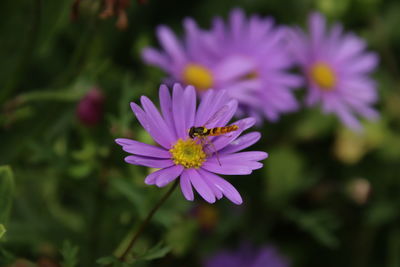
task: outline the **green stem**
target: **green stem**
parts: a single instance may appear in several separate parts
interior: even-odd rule
[[[122,254],[117,258],[121,261],[125,261],[129,253],[138,239],[141,234],[156,212],[164,203],[166,201],[176,188],[178,184],[179,180],[178,178],[166,193],[156,204],[148,214],[145,219],[139,227],[137,231],[133,236],[129,244]]]

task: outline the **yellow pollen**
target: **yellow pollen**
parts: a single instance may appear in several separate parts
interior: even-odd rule
[[[212,74],[208,69],[201,65],[197,64],[187,64],[183,72],[183,81],[188,85],[192,85],[196,87],[196,89],[201,90],[205,90],[210,89],[213,85],[213,78]]]
[[[197,144],[195,140],[191,139],[183,140],[179,139],[170,150],[169,150],[172,156],[172,160],[173,160],[175,164],[184,166],[186,168],[198,168],[202,165],[206,158],[206,155],[201,144]]]
[[[259,77],[259,74],[255,71],[251,71],[253,72],[250,72],[244,76],[244,79],[255,79]]]
[[[316,84],[323,90],[328,91],[332,90],[336,84],[336,76],[333,70],[328,64],[321,62],[316,62],[311,68],[311,72],[310,70],[311,77]]]

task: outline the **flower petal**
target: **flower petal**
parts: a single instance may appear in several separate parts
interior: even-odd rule
[[[191,183],[199,194],[208,202],[213,204],[216,200],[215,196],[210,188],[204,180],[204,178],[194,169],[187,169],[186,172],[188,173],[189,177]]]
[[[173,89],[172,106],[172,110],[174,118],[176,133],[177,133],[177,137],[180,138],[184,139],[188,135],[187,130],[185,127],[185,112],[184,108],[185,108],[184,102],[183,91],[182,86],[179,84],[174,84]]]
[[[181,165],[175,165],[165,169],[162,170],[166,170],[165,171],[159,174],[155,179],[155,184],[159,187],[163,187],[170,183],[172,181],[176,179],[181,174],[184,169],[185,168]]]
[[[208,127],[213,127],[215,124],[215,122],[210,124],[208,122],[215,114],[217,112],[227,103],[229,99],[226,90],[222,90],[211,96],[213,97],[204,105],[200,104],[198,111],[197,110],[196,126],[204,126],[206,123]]]
[[[239,192],[228,182],[219,176],[204,170],[200,168],[199,171],[201,175],[207,179],[209,183],[211,183],[217,188],[230,200],[234,203],[238,205],[242,204],[243,202],[242,198]]]
[[[130,163],[128,164],[139,165],[154,168],[165,168],[174,165],[173,161],[170,159],[160,159],[131,155],[124,158],[125,162]]]
[[[187,200],[192,201],[194,200],[194,196],[191,183],[190,180],[187,170],[184,170],[182,173],[180,180],[180,184],[181,190],[184,196]]]
[[[244,135],[233,141],[219,152],[222,153],[233,153],[239,151],[248,147],[252,145],[258,141],[261,137],[261,134],[258,132],[252,132],[245,135]]]
[[[255,63],[247,57],[241,56],[232,56],[223,60],[222,62],[218,64],[214,71],[216,79],[216,83],[224,83],[243,77],[248,74],[255,70]]]
[[[151,120],[152,124],[155,128],[156,126],[160,133],[161,132],[167,143],[172,144],[175,140],[175,139],[172,134],[170,129],[167,125],[152,101],[145,96],[141,96],[141,103],[146,113],[149,120]]]
[[[218,162],[214,161],[205,161],[207,162],[203,163],[202,168],[211,172],[228,175],[247,175],[251,173],[252,169],[248,166],[244,164],[239,164],[225,163],[220,165]]]
[[[177,139],[174,120],[172,112],[172,100],[169,91],[168,87],[165,85],[161,85],[159,89],[159,98],[162,115],[166,124],[173,134],[175,140]]]
[[[169,72],[169,62],[165,55],[155,49],[151,48],[145,48],[142,53],[142,57],[144,61],[148,64],[156,65],[157,66],[164,70],[164,71]]]
[[[194,122],[196,111],[196,92],[193,86],[187,86],[184,91],[184,95],[185,115],[185,129],[189,129],[190,127],[194,126]]]
[[[148,118],[147,114],[136,104],[136,103],[132,102],[130,104],[133,111],[140,123],[143,127],[152,137],[156,142],[162,146],[167,149],[170,149],[171,145],[171,143],[164,136],[158,127],[154,124],[152,120]]]
[[[161,44],[165,50],[169,55],[170,58],[176,62],[183,62],[185,59],[184,52],[180,42],[179,41],[176,37],[175,35],[168,27],[164,26],[159,26],[157,29],[157,35]]]
[[[124,151],[134,154],[144,156],[160,158],[171,158],[171,156],[170,152],[164,149],[151,145],[140,142],[133,140],[121,138],[115,140],[118,144],[122,146]]]

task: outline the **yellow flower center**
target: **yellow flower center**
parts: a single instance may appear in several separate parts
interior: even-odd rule
[[[191,139],[183,140],[179,139],[169,151],[172,155],[172,159],[176,165],[180,164],[186,168],[198,168],[202,165],[206,158],[206,155],[201,144],[197,144],[195,140]]]
[[[183,81],[188,85],[192,85],[196,87],[196,89],[201,90],[205,90],[210,89],[213,85],[213,78],[212,74],[208,69],[201,65],[197,64],[187,64],[183,72]]]
[[[311,68],[311,72],[310,70],[311,77],[316,84],[322,89],[326,91],[329,91],[333,89],[336,84],[336,76],[333,70],[328,64],[321,62],[316,62]]]

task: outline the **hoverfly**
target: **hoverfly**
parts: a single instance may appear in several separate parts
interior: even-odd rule
[[[232,125],[221,127],[206,128],[207,125],[212,125],[218,122],[224,114],[225,115],[228,111],[230,106],[226,105],[220,109],[212,116],[210,118],[203,126],[192,126],[188,131],[189,137],[192,139],[198,138],[198,140],[204,145],[202,146],[209,144],[213,149],[217,159],[220,166],[221,164],[219,158],[218,153],[214,145],[207,137],[214,136],[218,136],[226,134],[235,131],[239,129],[239,125]]]

